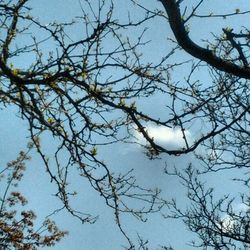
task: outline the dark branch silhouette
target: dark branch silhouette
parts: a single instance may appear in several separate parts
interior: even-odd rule
[[[246,79],[250,79],[250,70],[249,65],[246,61],[241,52],[241,57],[244,61],[244,65],[239,65],[232,63],[234,62],[224,60],[216,55],[214,51],[201,47],[194,42],[190,39],[189,34],[185,27],[185,22],[181,15],[178,1],[174,0],[159,0],[163,5],[167,13],[168,17],[169,23],[177,41],[180,46],[188,53],[194,57],[206,62],[213,67],[219,70],[233,75],[242,78]]]
[[[27,129],[31,142],[32,154],[38,154],[50,182],[56,186],[55,197],[59,199],[62,205],[57,211],[65,210],[83,223],[95,223],[98,217],[94,214],[75,208],[71,198],[79,197],[77,193],[71,191],[71,178],[83,181],[98,195],[112,212],[118,229],[127,241],[128,249],[147,249],[147,243],[139,234],[137,243],[133,241],[129,231],[125,229],[123,215],[129,215],[143,222],[153,213],[162,214],[166,217],[183,219],[189,230],[195,233],[201,248],[212,247],[216,249],[232,249],[240,244],[249,247],[248,229],[249,221],[249,208],[237,213],[233,208],[233,197],[214,199],[212,189],[207,188],[200,180],[209,174],[214,174],[229,170],[240,171],[248,169],[250,165],[249,98],[249,88],[250,70],[248,66],[250,46],[248,28],[239,26],[237,33],[233,28],[225,27],[218,34],[214,33],[205,41],[207,48],[199,47],[199,41],[193,42],[186,26],[194,18],[203,19],[248,17],[249,10],[215,14],[199,13],[203,0],[194,5],[186,1],[160,0],[165,9],[148,9],[138,1],[127,1],[129,15],[120,16],[120,1],[104,0],[82,0],[78,2],[81,13],[72,19],[66,17],[64,22],[55,19],[45,23],[33,14],[34,2],[27,0],[5,0],[0,2],[0,109],[10,110],[14,107],[19,118],[27,122]],[[175,167],[167,166],[165,173],[180,179],[188,192],[188,203],[185,211],[178,207],[176,201],[163,198],[160,189],[138,184],[138,177],[125,161],[124,168],[115,167],[102,156],[103,148],[108,146],[116,149],[116,145],[124,146],[138,144],[147,157],[151,160],[169,155],[174,156],[189,155],[194,161],[192,165]],[[35,237],[25,231],[34,218],[34,213],[23,214],[23,231],[15,225],[10,231],[9,225],[15,221],[15,214],[10,215],[9,203],[23,200],[22,196],[14,192],[7,199],[9,188],[0,201],[2,205],[0,225],[4,231],[4,240],[0,239],[4,247],[13,247],[16,243],[20,249],[29,249],[29,240],[41,246],[53,244],[67,233],[59,230],[52,221],[45,223],[45,229],[50,227],[54,228],[48,238],[42,234]],[[160,20],[170,27],[174,35],[163,43],[166,53],[161,55],[154,54],[160,43],[154,48],[153,42],[162,38],[155,35],[153,23]],[[237,182],[249,190],[250,179],[248,171],[244,177],[237,178]],[[242,203],[249,207],[249,193],[240,194]],[[181,54],[185,51],[190,54],[190,60],[183,60]],[[160,140],[152,131],[159,129],[163,134]],[[53,141],[49,147],[43,143],[43,137]],[[224,216],[234,222],[229,225],[225,224]],[[147,32],[151,32],[152,42],[146,39]],[[161,143],[172,136],[171,142]],[[75,35],[80,26],[82,31]],[[79,190],[85,196],[85,191]]]

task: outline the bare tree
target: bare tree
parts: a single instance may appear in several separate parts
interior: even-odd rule
[[[81,213],[73,208],[69,196],[74,195],[69,191],[68,176],[72,168],[76,169],[81,177],[88,181],[92,188],[102,196],[107,206],[114,210],[115,219],[119,229],[128,241],[130,250],[136,247],[122,227],[121,213],[130,214],[143,221],[148,214],[161,211],[164,206],[174,208],[176,214],[167,216],[182,217],[192,231],[196,232],[200,238],[202,248],[211,246],[217,249],[228,249],[237,241],[249,244],[248,240],[242,240],[242,232],[248,217],[242,214],[237,215],[231,211],[230,200],[225,209],[221,205],[228,201],[224,198],[217,203],[211,199],[211,190],[207,191],[193,175],[193,171],[200,175],[208,172],[249,167],[249,86],[248,81],[250,77],[248,62],[249,58],[249,30],[245,27],[237,27],[237,31],[224,25],[219,34],[214,33],[207,38],[197,42],[192,40],[192,20],[212,20],[216,18],[227,19],[248,16],[249,11],[237,9],[229,13],[216,14],[204,12],[206,2],[202,0],[189,2],[172,0],[160,0],[163,8],[152,10],[146,7],[145,1],[132,1],[138,14],[118,19],[119,1],[80,1],[82,15],[63,23],[54,21],[46,25],[32,14],[32,4],[27,0],[11,1],[1,1],[0,8],[1,53],[0,58],[0,94],[1,106],[7,108],[11,106],[18,107],[20,117],[28,122],[30,137],[52,181],[58,188],[57,196],[62,201],[64,209],[85,223],[93,223],[96,218],[90,214]],[[138,143],[135,133],[141,134],[147,145],[143,145],[150,160],[163,154],[178,156],[189,153],[195,154],[199,161],[198,170],[191,170],[190,166],[184,173],[175,170],[173,174],[168,168],[167,173],[178,175],[188,188],[190,202],[203,210],[191,210],[184,212],[178,209],[175,202],[167,201],[161,198],[159,189],[153,190],[138,185],[132,171],[124,173],[115,171],[97,155],[103,146],[119,143]],[[167,27],[171,27],[174,37],[166,41],[173,47],[157,61],[147,62],[141,52],[151,44],[143,37],[147,29],[155,19],[163,20]],[[183,140],[183,146],[172,148],[159,144],[148,131],[148,123],[154,126],[180,130]],[[161,107],[166,114],[163,118],[147,112],[138,100],[147,100],[154,95],[164,95],[167,101],[165,107]],[[219,216],[221,212],[226,212],[237,221],[239,235],[224,229]],[[40,142],[40,138],[50,135],[57,144],[54,154],[54,159],[47,159],[45,146]],[[172,72],[182,67],[189,68],[189,73],[181,80],[171,78]],[[187,59],[173,64],[173,58],[182,52]],[[80,26],[82,34],[76,40],[70,34]],[[188,137],[189,131],[194,126],[196,134],[193,140]],[[199,79],[199,71],[206,72],[207,79]],[[27,61],[27,65],[18,65],[18,60]],[[138,200],[135,208],[131,200]],[[242,182],[248,186],[249,178]],[[140,239],[140,246],[144,248],[144,243]],[[249,199],[244,196],[244,204]],[[158,1],[154,4],[159,8]],[[138,36],[131,36],[132,32]]]
[[[249,15],[249,10],[240,11],[240,7],[229,13],[220,13],[204,12],[205,1],[198,1],[193,6],[183,3],[184,1],[167,1],[161,0],[167,14],[169,23],[177,42],[181,48],[192,56],[200,60],[199,64],[205,63],[210,69],[212,84],[207,84],[207,89],[195,89],[195,95],[201,96],[205,94],[202,98],[207,103],[200,106],[207,115],[200,116],[212,125],[211,134],[201,144],[207,149],[196,155],[199,160],[198,166],[189,165],[183,173],[177,169],[173,171],[166,170],[167,174],[178,176],[187,190],[187,195],[190,205],[186,210],[181,209],[173,199],[171,206],[173,213],[168,213],[167,217],[181,218],[191,231],[198,235],[198,240],[192,242],[193,246],[205,249],[249,249],[249,194],[241,192],[237,198],[227,193],[222,197],[217,199],[213,188],[207,188],[205,181],[207,172],[216,172],[229,169],[237,170],[240,177],[237,177],[237,171],[233,181],[237,181],[240,188],[240,182],[245,186],[245,190],[249,190],[249,174],[248,170],[250,161],[249,126],[249,67],[249,31],[247,27],[237,26],[237,20],[234,27],[223,26],[219,34],[213,33],[204,46],[199,45],[199,41],[194,41],[190,38],[192,34],[192,25],[188,26],[192,19],[234,19],[239,18],[239,15]]]

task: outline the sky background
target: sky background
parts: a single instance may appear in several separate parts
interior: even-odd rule
[[[88,184],[74,174],[73,168],[70,179],[73,189],[80,190],[79,195],[73,202],[75,207],[100,217],[94,225],[83,224],[63,211],[53,216],[60,228],[69,230],[69,235],[53,248],[57,250],[61,249],[80,250],[99,250],[121,249],[126,242],[119,231],[114,220],[113,211],[107,208],[100,196],[91,189]],[[165,165],[183,168],[189,162],[195,162],[192,155],[177,157],[164,156],[160,159],[150,160],[146,157],[144,150],[137,145],[118,144],[105,147],[100,151],[100,156],[115,169],[123,171],[133,169],[139,183],[153,188],[157,187],[162,190],[162,195],[167,198],[176,197],[179,204],[185,208],[186,200],[185,191],[177,178],[164,174]],[[181,222],[174,220],[165,220],[159,213],[150,216],[145,224],[127,216],[123,216],[122,219],[129,236],[135,239],[138,232],[144,239],[149,239],[149,249],[157,249],[161,245],[171,245],[175,250],[192,249],[186,243],[194,237]],[[42,163],[38,156],[33,153],[23,181],[20,186],[22,191],[29,201],[28,207],[35,210],[38,216],[38,223],[62,204],[51,194],[56,192],[54,186],[49,182],[49,178],[43,169]],[[2,108],[0,122],[0,162],[2,166],[7,162],[15,158],[19,151],[25,148],[28,141],[27,124],[19,118],[15,108]],[[40,21],[44,23],[54,20],[68,21],[73,17],[81,14],[78,1],[72,0],[48,0],[36,1],[30,1],[33,11],[33,16],[39,16]],[[155,60],[167,52],[172,45],[167,42],[167,37],[173,37],[165,19],[158,18],[147,24],[148,30],[144,38],[152,41],[143,52],[146,61]],[[182,145],[179,130],[157,129],[151,126],[149,131],[159,143],[172,147]],[[225,181],[225,177],[234,177],[234,172],[225,172],[222,176],[218,173],[207,175],[206,180],[209,185],[219,187],[215,193],[219,196],[227,192],[238,192],[234,185],[229,187],[229,181]],[[194,20],[191,27],[193,39],[210,37],[209,30],[215,31],[222,28],[218,25],[217,20],[211,21],[202,25]],[[150,114],[161,117],[165,115],[162,108],[167,102],[164,97],[155,96],[141,105]],[[239,7],[243,9],[248,6],[247,1],[227,1],[227,7],[224,0],[218,1],[207,1],[207,5],[214,11],[221,11],[234,10]],[[140,11],[132,8],[126,1],[117,0],[120,7],[117,11],[117,16],[123,16],[128,9],[135,15]],[[151,9],[162,8],[158,0],[139,1]],[[45,137],[42,142],[47,147],[48,153],[53,147],[53,140]],[[179,71],[173,72],[173,77],[182,79],[186,72],[185,68],[180,68]],[[172,58],[174,63],[189,57],[183,52]],[[195,128],[187,134],[192,141],[195,136]],[[81,33],[80,29],[71,34],[77,38]],[[28,61],[17,60],[20,65],[29,64]],[[206,78],[206,72],[201,72],[199,77]],[[227,20],[230,26],[233,22]],[[220,20],[221,26],[225,22]],[[137,139],[143,141],[139,135]],[[202,8],[206,11],[206,5]]]

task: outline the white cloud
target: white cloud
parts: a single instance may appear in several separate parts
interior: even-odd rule
[[[238,227],[238,223],[239,221],[227,214],[221,218],[221,222],[222,229],[224,232],[228,232],[233,231],[235,227]],[[250,207],[245,204],[241,203],[237,204],[239,205],[235,205],[233,210],[236,215],[243,214],[249,211]],[[238,217],[237,215],[236,217]]]
[[[228,232],[232,231],[236,222],[235,221],[231,216],[227,215],[225,215],[225,216],[221,218],[221,224],[220,226],[222,227],[222,231],[224,232]]]
[[[169,144],[175,146],[181,147],[185,146],[185,142],[183,133],[181,129],[179,128],[171,128],[160,126],[154,126],[150,125],[145,127],[145,129],[150,137],[153,138],[156,143],[163,145]],[[144,144],[146,143],[146,141],[142,134],[137,131],[135,135],[139,143]],[[191,133],[187,130],[185,130],[184,134],[189,144],[191,141]]]

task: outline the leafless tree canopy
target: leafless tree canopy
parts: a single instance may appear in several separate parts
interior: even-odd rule
[[[88,0],[79,1],[80,15],[71,20],[67,18],[62,22],[56,20],[50,23],[45,23],[32,14],[35,7],[29,0],[2,0],[0,4],[0,91],[1,109],[16,108],[18,116],[27,122],[30,138],[29,151],[35,149],[42,159],[45,169],[58,190],[57,196],[62,202],[64,209],[85,223],[93,223],[97,219],[94,215],[75,210],[70,201],[71,194],[67,176],[74,171],[103,197],[104,202],[113,210],[118,228],[127,240],[129,250],[137,247],[123,227],[121,217],[124,212],[144,221],[148,214],[167,210],[165,217],[182,218],[191,231],[196,233],[198,240],[195,244],[204,249],[242,249],[250,246],[249,229],[249,208],[239,212],[234,211],[232,197],[223,197],[217,201],[213,197],[213,190],[206,187],[199,178],[211,172],[248,169],[250,161],[250,146],[249,115],[250,107],[249,88],[250,70],[249,65],[250,33],[247,22],[243,25],[238,25],[237,20],[248,20],[250,11],[240,7],[229,12],[210,12],[207,1],[163,0],[155,1],[155,8],[147,8],[147,1],[127,1],[129,13],[119,18],[119,9],[120,1]],[[123,143],[139,143],[136,134],[140,134],[146,141],[146,145],[141,145],[150,159],[167,155],[180,156],[186,154],[195,155],[197,161],[184,170],[166,168],[166,174],[177,175],[188,190],[189,208],[184,211],[179,209],[176,202],[163,199],[159,189],[154,190],[138,185],[132,171],[122,172],[109,165],[99,154],[103,147]],[[19,249],[32,249],[26,240],[36,240],[42,246],[45,240],[42,235],[36,238],[20,236],[29,226],[26,222],[33,219],[32,213],[23,215],[22,229],[15,227],[15,237],[6,228],[10,226],[15,215],[5,217],[10,203],[22,202],[21,196],[12,194],[1,197],[0,224],[1,231],[5,230],[4,240],[0,239],[0,243]],[[171,33],[165,41],[170,49],[150,62],[144,55],[144,50],[150,49],[150,43],[145,37],[147,30],[157,19],[165,24],[158,29],[171,29]],[[158,143],[147,130],[147,124],[154,126],[181,130],[184,146],[172,148]],[[207,38],[196,38],[195,24],[204,20],[208,23],[215,21],[223,27],[217,33],[207,27]],[[155,106],[163,111],[165,115],[158,117],[146,110],[145,106],[150,98],[159,95],[167,100],[164,107]],[[45,137],[50,137],[56,145],[53,159],[47,158],[46,147],[40,140]],[[53,225],[51,243],[64,237],[65,233]],[[0,169],[1,173],[15,169],[7,183],[11,183],[16,171],[21,171],[12,162],[5,170]],[[185,75],[179,79],[172,76],[174,72],[185,68]],[[249,197],[248,193],[240,195],[242,203],[249,207]],[[247,173],[244,178],[236,180],[249,188],[249,177]],[[221,218],[225,213],[230,219],[230,226],[226,225]],[[26,153],[22,153],[17,160],[21,162],[28,157]],[[139,239],[139,249],[147,249],[142,239]],[[192,140],[188,137],[188,133],[194,128],[195,134]],[[226,26],[229,21],[235,23],[235,27]],[[6,195],[12,189],[7,184]],[[72,35],[81,29],[79,36]],[[176,57],[185,59],[176,62]]]

